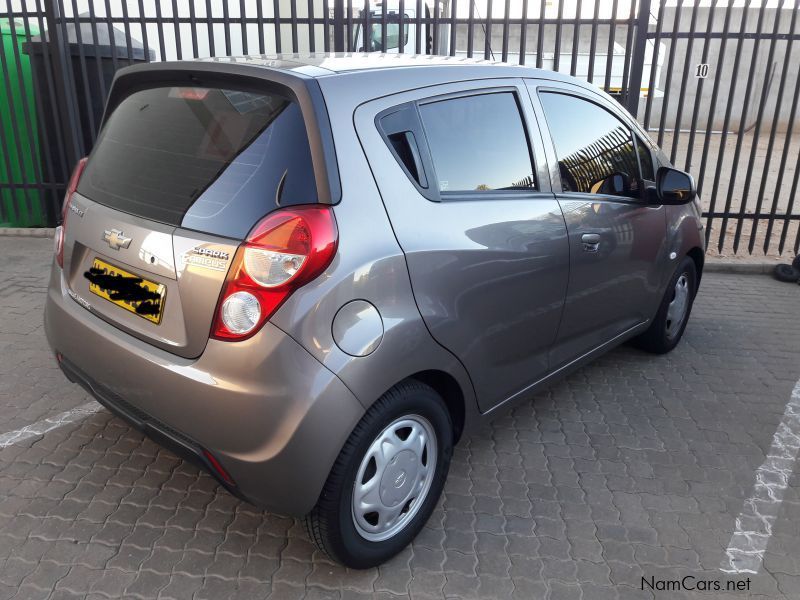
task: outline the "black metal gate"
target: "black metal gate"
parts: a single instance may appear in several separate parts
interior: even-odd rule
[[[798,251],[800,211],[795,201],[800,173],[800,141],[793,137],[800,87],[799,0],[779,0],[775,6],[747,0],[744,7],[725,1],[647,0],[386,0],[379,2],[344,0],[182,0],[45,0],[0,0],[0,69],[0,111],[9,117],[0,120],[0,224],[39,225],[55,223],[71,165],[88,151],[97,134],[99,114],[113,70],[137,61],[170,60],[216,55],[369,51],[447,55],[501,60],[559,71],[588,80],[612,93],[647,127],[674,164],[695,174],[704,204],[710,253],[780,254]]]

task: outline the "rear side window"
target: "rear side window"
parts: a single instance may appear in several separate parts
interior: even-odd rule
[[[160,87],[135,92],[120,103],[105,123],[80,182],[78,192],[106,206],[151,220],[234,238],[243,238],[257,220],[278,206],[317,202],[317,191],[308,139],[301,111],[297,104],[281,96],[215,88]]]
[[[436,101],[420,105],[419,110],[441,193],[521,189],[537,189],[527,136],[515,95],[510,92],[495,92]]]

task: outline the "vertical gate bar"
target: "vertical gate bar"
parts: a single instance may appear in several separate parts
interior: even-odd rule
[[[570,67],[570,75],[574,77],[577,71],[577,61],[579,49],[580,24],[582,8],[582,0],[577,0],[576,4],[575,23],[574,21],[573,32],[572,57]]]
[[[122,9],[123,28],[125,33],[128,65],[133,65],[132,44],[129,13],[128,10],[127,1],[123,0],[121,3]],[[80,25],[77,21],[77,14],[76,17],[76,25]]]
[[[502,61],[506,63],[508,58],[509,38],[510,3],[511,0],[505,0],[504,13],[502,47]]]
[[[484,24],[484,59],[494,59],[491,42],[492,42],[492,0],[487,0],[487,12]]]
[[[9,119],[11,124],[15,144],[20,177],[22,181],[16,182],[24,187],[16,188],[11,170],[7,170],[9,184],[11,184],[10,192],[13,199],[17,198],[17,188],[22,191],[27,214],[31,215],[33,211],[33,199],[35,195],[34,191],[29,187],[33,180],[41,180],[37,167],[38,163],[36,155],[30,116],[28,112],[28,103],[21,66],[19,44],[13,43],[14,62],[17,70],[17,83],[21,98],[21,108],[24,115],[24,123],[30,142],[27,149],[30,153],[31,162],[33,173],[30,173],[23,157],[25,153],[23,149],[24,144],[21,138],[17,119],[13,118]],[[7,97],[8,107],[12,115],[18,114],[14,100],[10,75],[9,60],[5,50],[5,44],[0,43],[0,67],[2,71],[3,83],[8,93]],[[15,20],[9,4],[9,25],[13,40],[17,38]]]
[[[116,47],[114,30],[112,13],[110,1],[106,0],[105,3],[105,21],[109,36],[109,40],[113,69],[115,72],[119,69],[117,53],[115,49]]]
[[[432,36],[431,53],[435,55],[439,54],[439,32],[440,27],[439,18],[440,5],[439,7],[440,0],[434,0],[433,10],[434,9],[432,32]]]
[[[560,65],[561,35],[562,31],[563,9],[564,0],[558,0],[557,19],[555,37],[554,64],[553,71],[558,72]],[[615,3],[618,0],[614,0]]]
[[[689,171],[690,169],[696,135],[696,130],[705,78],[699,78],[693,107],[687,151],[685,159],[684,171]],[[708,19],[706,27],[706,35],[703,42],[703,46],[701,54],[701,64],[707,64],[708,56],[710,48],[715,12],[720,0],[713,0],[709,8]],[[703,174],[699,172],[699,178],[702,178]],[[706,136],[711,135],[707,131]]]
[[[73,17],[75,28],[76,41],[78,48],[78,54],[81,79],[83,89],[82,94],[87,107],[91,106],[91,96],[88,83],[88,71],[86,63],[86,58],[82,33],[81,28],[82,24],[78,16],[77,1],[72,0]],[[87,109],[86,113],[90,134],[92,140],[96,139],[97,131],[93,111]],[[97,40],[95,37],[92,44],[95,48],[96,53]],[[97,55],[95,62],[99,62]],[[79,93],[77,89],[75,93]]]
[[[176,56],[177,60],[182,60],[183,57],[180,30],[180,26],[178,18],[178,9],[177,0],[172,0],[172,15],[173,29],[175,36],[175,40]],[[227,12],[227,2],[223,3]],[[227,54],[230,55],[230,50]]]
[[[316,49],[315,31],[314,14],[314,0],[307,0],[308,22],[308,28],[307,28],[309,40],[308,39],[309,48],[309,52],[314,53]]]
[[[160,54],[160,60],[163,61],[167,60],[165,42],[163,32],[163,25],[164,23],[161,8],[161,4],[159,0],[154,1],[156,12],[156,18],[158,38]],[[115,69],[116,71],[116,64]]]
[[[245,4],[245,0],[239,0],[240,23],[240,27],[242,39],[242,53],[247,56],[248,53],[247,28],[246,9]]]
[[[647,97],[645,105],[645,113],[643,121],[643,126],[645,130],[649,131],[652,105],[656,89],[658,83],[656,79],[658,61],[660,52],[661,38],[663,28],[664,10],[666,4],[666,0],[660,0],[657,16],[656,28],[653,43],[653,52],[651,60]],[[636,69],[634,66],[634,73]]]
[[[769,48],[763,87],[758,112],[756,127],[753,137],[742,205],[740,209],[740,220],[737,226],[737,234],[734,246],[734,252],[738,251],[738,245],[743,225],[744,209],[749,191],[757,153],[764,113],[768,99],[769,82],[771,75],[776,46],[778,42],[777,38],[780,30],[781,15],[785,4],[785,0],[779,0],[773,27],[773,35],[769,43]],[[761,211],[763,203],[763,198],[766,188],[766,179],[774,146],[776,127],[785,88],[785,82],[788,70],[791,46],[789,45],[785,55],[776,103],[775,117],[771,127],[767,150],[764,160],[764,166],[757,196],[748,245],[748,253],[752,254],[759,221],[758,215]],[[796,11],[793,11],[792,20],[792,29],[794,24]]]
[[[791,144],[794,126],[800,95],[800,76],[796,76],[795,86],[791,105],[778,174],[772,201],[763,250],[765,255],[769,252],[777,209],[783,182],[788,154]],[[786,51],[786,55],[782,77],[782,86],[787,76],[786,69],[790,61],[793,39],[792,35],[796,28],[797,15],[800,10],[800,0],[795,0]],[[776,126],[779,120],[781,107],[781,97],[776,103],[771,140],[776,134]],[[790,222],[786,220],[783,227],[782,238]],[[767,167],[764,168],[763,179],[767,178]],[[758,196],[762,196],[764,192],[760,191]],[[782,245],[778,251],[782,254]],[[791,214],[788,209],[785,214]],[[751,239],[753,234],[751,231]]]
[[[292,49],[293,53],[299,53],[299,44],[297,12],[297,1],[290,1],[290,19],[291,27]]]
[[[64,129],[64,122],[62,113],[63,105],[57,101],[59,91],[56,76],[57,68],[53,63],[49,45],[51,41],[49,37],[42,36],[42,55],[50,113],[54,118],[55,147],[58,151],[59,165],[61,173],[66,174],[70,167],[69,158],[66,151],[67,145]],[[52,208],[54,216],[60,214],[60,198],[58,193],[62,187],[66,187],[66,180],[62,183],[56,180],[55,169],[51,169],[49,173],[54,191],[53,204]],[[35,6],[39,31],[43,33],[46,29],[45,24],[46,11],[42,7],[41,0],[35,0]],[[41,102],[43,110],[37,114],[43,116],[45,108]]]
[[[449,56],[456,56],[457,38],[457,0],[450,0],[451,19],[450,30],[450,43]],[[523,2],[527,2],[527,0],[523,0]]]
[[[371,12],[370,0],[365,0],[365,7],[362,15],[364,19],[364,22],[362,26],[363,36],[363,49],[368,52],[372,50],[371,33],[371,17],[370,10]]]
[[[528,0],[522,0],[521,28],[520,33],[519,58],[519,64],[525,65],[526,61],[527,39],[528,17]]]
[[[784,218],[784,226],[781,235],[779,250],[781,255],[785,246],[785,242],[788,235],[788,229],[795,202],[796,196],[798,189],[798,183],[800,180],[800,153],[798,153],[798,157],[796,162],[791,190],[789,196],[789,200]],[[800,242],[800,222],[799,224],[793,250],[797,255]]]
[[[536,67],[541,69],[543,65],[544,39],[546,10],[546,2],[540,0],[540,5],[538,29],[536,60]]]
[[[53,74],[60,113],[65,145],[65,158],[69,170],[83,154],[82,140],[79,135],[80,124],[76,101],[76,96],[66,33],[66,26],[61,7],[61,0],[45,0],[45,18],[47,22],[49,49],[52,56]],[[63,174],[68,177],[70,173],[66,169]]]
[[[660,119],[659,120],[659,128],[657,141],[658,147],[662,146],[666,119],[668,112],[669,102],[676,49],[679,39],[677,35],[680,25],[680,15],[684,0],[679,0],[675,9],[675,15],[672,30],[670,33],[670,47],[667,68],[667,75],[665,83]]]
[[[381,52],[386,54],[387,50],[387,6],[385,1],[381,5]]]
[[[696,31],[697,17],[699,10],[699,3],[693,2],[691,6],[692,14],[690,20],[689,39],[688,37],[683,71],[679,94],[679,100],[677,110],[670,156],[670,161],[674,164],[676,162],[678,143],[680,135],[684,104],[683,100],[685,97],[687,82],[689,78],[689,72],[692,56],[694,37]]]
[[[223,25],[225,49],[225,56],[231,56],[232,52],[232,46],[230,26],[230,20],[229,5],[227,1],[222,3],[223,11]]]
[[[708,109],[708,116],[702,154],[698,183],[698,195],[702,194],[704,176],[713,128],[713,121],[716,110],[718,95],[719,90],[721,86],[721,79],[718,72],[714,79],[710,105]],[[729,3],[726,7],[718,56],[718,69],[720,69],[724,61],[725,52],[727,44],[733,6]],[[712,222],[710,218],[706,229],[706,235],[709,235]],[[716,200],[712,197],[710,201],[712,207],[709,211],[713,212],[713,207]]]
[[[207,34],[209,45],[209,50],[210,56],[216,56],[215,38],[213,24],[213,13],[211,4],[211,0],[205,0],[206,12]]]
[[[189,11],[190,27],[192,47],[193,58],[199,58],[199,48],[196,12],[195,0],[189,0]],[[148,55],[147,45],[146,41],[142,41],[145,48],[145,54]],[[144,33],[142,37],[146,40]],[[144,25],[142,25],[142,26],[144,30]],[[148,60],[146,55],[146,60]]]
[[[709,213],[706,230],[706,240],[710,240],[713,221],[711,214],[715,212],[717,201],[717,192],[719,188],[719,183],[723,166],[725,150],[736,85],[740,64],[744,38],[740,37],[737,42],[731,79],[721,136],[710,200]],[[720,62],[725,55],[725,51],[730,18],[733,8],[730,4],[727,9],[720,53]],[[749,9],[752,0],[748,0],[745,5],[739,31],[743,33],[746,29]],[[711,131],[714,113],[712,111],[709,115],[709,125],[707,131]],[[707,145],[704,150],[703,162],[701,164],[701,173],[704,168]],[[719,76],[715,81],[715,91],[720,80]],[[715,98],[712,93],[712,105]],[[707,144],[710,138],[706,137]]]
[[[282,54],[281,26],[280,9],[280,0],[273,0],[273,23],[276,48],[276,54]]]
[[[357,50],[354,46],[354,33],[353,10],[353,0],[347,0],[347,40],[346,45],[347,51],[352,52]],[[336,20],[334,17],[334,29],[336,26]]]
[[[590,39],[590,54],[588,68],[587,81],[593,84],[596,52],[597,35],[599,15],[600,0],[594,0],[593,18]]]
[[[473,55],[474,42],[473,44],[474,36],[474,17],[475,19],[474,11],[475,7],[474,4],[475,0],[468,0],[469,2],[468,16],[467,37],[467,56],[471,58]]]
[[[422,0],[417,0],[416,4],[415,31],[415,54],[422,54],[422,27],[423,7]]]
[[[40,152],[44,154],[45,164],[44,171],[40,161],[34,158],[34,163],[38,168],[38,179],[43,191],[49,191],[49,201],[47,200],[48,194],[43,194],[42,207],[48,223],[54,222],[56,213],[54,209],[58,202],[58,196],[56,182],[45,180],[44,174],[47,173],[52,179],[53,169],[53,162],[49,150],[51,146],[50,132],[48,127],[41,127],[36,130],[41,135],[35,142],[43,142],[44,147],[40,146]],[[23,2],[21,8],[25,38],[30,41],[31,37],[30,21],[33,20],[28,11],[27,3]],[[41,95],[34,92],[33,96],[34,102],[33,118],[44,114],[44,110]],[[10,0],[6,2],[10,7]],[[34,59],[33,53],[30,59]]]
[[[627,24],[626,42],[621,87],[623,96],[622,100],[627,107],[630,96],[630,82],[629,78],[634,54],[634,41],[633,33],[638,22],[636,12],[636,2],[631,2],[630,12],[628,17]],[[641,92],[641,76],[640,78],[639,87],[635,92],[637,109]],[[646,32],[649,31],[649,6],[648,8],[648,19],[645,26]],[[641,55],[643,64],[644,58],[646,51],[646,43],[644,44],[645,51]]]
[[[629,113],[635,118],[639,112],[639,97],[642,87],[642,76],[644,72],[644,58],[647,51],[647,33],[650,26],[650,0],[640,0],[639,5],[639,12],[636,16],[635,24],[632,18],[628,24],[628,48],[630,48],[630,35],[632,27],[636,27],[636,36],[631,54],[631,65],[630,78],[627,83],[625,103]],[[626,56],[625,63],[627,67],[628,61]],[[623,75],[623,83],[625,78]]]
[[[151,62],[147,28],[147,23],[145,13],[144,0],[138,0],[139,16],[143,46],[145,55],[144,58],[146,62]],[[93,27],[94,39],[97,39],[96,32],[96,23],[93,19]],[[100,61],[96,61],[98,67],[98,71],[100,71]],[[90,16],[91,14],[91,8],[92,2],[89,3],[90,9]],[[192,0],[192,6],[194,6],[194,0]],[[100,84],[104,86],[104,81]],[[103,79],[101,75],[100,79]]]
[[[405,38],[404,30],[405,20],[405,0],[399,0],[398,13],[398,51],[401,55],[405,53],[405,44],[408,42]]]
[[[723,217],[720,232],[718,251],[722,250],[727,233],[726,231],[727,223],[730,217],[736,178],[738,173],[738,166],[744,137],[747,115],[749,111],[750,98],[755,69],[757,63],[756,59],[759,45],[762,35],[763,18],[766,11],[762,5],[759,9],[759,13],[753,47],[751,63],[747,78],[742,110],[737,133],[737,139],[732,166],[731,179],[728,189]],[[743,195],[741,202],[745,204],[747,199]],[[733,102],[731,97],[728,102]]]
[[[610,84],[612,65],[614,61],[614,46],[616,31],[616,22],[618,10],[618,0],[613,0],[612,5],[612,12],[609,27],[609,35],[607,47],[607,54],[605,75],[604,84],[604,89],[606,92],[610,92]]]
[[[323,49],[325,53],[329,53],[331,49],[330,46],[330,9],[329,0],[323,0],[323,18]],[[345,25],[341,20],[338,26],[344,31]]]
[[[259,53],[263,55],[266,54],[266,49],[264,27],[264,20],[263,6],[261,0],[258,0],[256,4],[257,32],[258,38]]]
[[[93,39],[96,44],[98,40],[99,42],[98,33],[97,20],[93,1],[88,4],[90,19],[90,25]],[[95,60],[95,64],[97,73],[97,79],[99,83],[100,92],[105,99],[107,97],[107,93],[105,79],[103,75],[102,61],[98,60]],[[140,13],[142,10],[140,7]]]

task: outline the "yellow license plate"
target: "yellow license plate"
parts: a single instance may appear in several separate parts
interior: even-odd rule
[[[90,283],[89,288],[92,293],[113,303],[122,308],[156,324],[160,323],[163,315],[166,292],[166,286],[148,280],[99,259],[95,258],[89,271],[84,274]]]

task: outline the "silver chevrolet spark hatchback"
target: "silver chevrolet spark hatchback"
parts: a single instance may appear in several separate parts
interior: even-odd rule
[[[692,177],[674,169],[638,124],[609,96],[573,78],[529,68],[443,57],[358,56],[250,57],[133,66],[116,74],[97,145],[71,176],[58,232],[45,316],[47,336],[63,371],[109,409],[211,473],[230,492],[275,512],[306,517],[309,535],[325,553],[347,565],[361,569],[383,562],[406,546],[425,524],[441,495],[454,445],[464,432],[514,402],[529,400],[540,388],[628,339],[657,354],[674,349],[684,331],[703,268],[704,242]]]

